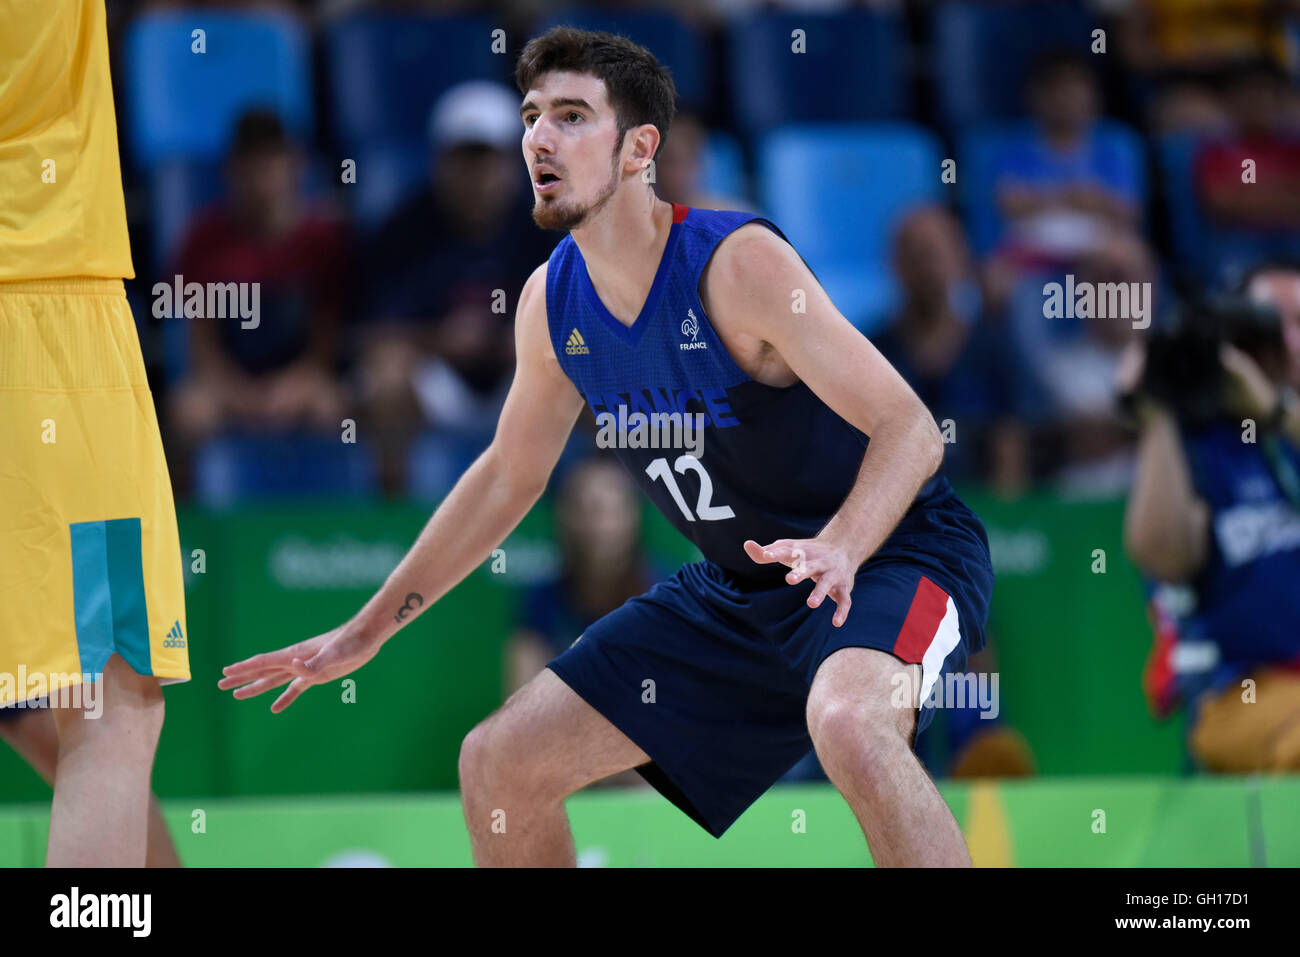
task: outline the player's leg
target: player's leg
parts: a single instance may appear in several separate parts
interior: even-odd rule
[[[890,653],[871,648],[845,647],[828,656],[816,672],[807,705],[808,728],[824,770],[852,808],[862,828],[877,866],[970,866],[970,855],[957,822],[912,748],[922,666],[903,662]],[[897,706],[898,688],[911,689],[908,707]]]
[[[15,711],[6,711],[0,718],[0,738],[28,763],[47,784],[54,787],[59,749],[59,737],[53,710],[48,708],[29,708]],[[146,867],[179,867],[181,864],[156,796],[150,795]]]
[[[163,695],[156,677],[137,674],[121,657],[112,654],[104,668],[99,692],[103,711],[96,719],[80,708],[54,708],[59,735],[59,749],[46,862],[48,867],[144,866],[149,833],[150,777],[163,719]]]
[[[503,706],[470,731],[461,747],[459,766],[462,800],[476,865],[575,866],[575,848],[563,802],[566,797],[590,783],[648,762],[646,754],[547,668],[512,695]]]

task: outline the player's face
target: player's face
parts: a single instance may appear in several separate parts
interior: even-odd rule
[[[603,81],[589,75],[566,72],[544,73],[526,95],[520,111],[525,128],[521,144],[535,195],[533,218],[542,229],[568,231],[578,227],[607,202],[621,182],[619,157],[615,155],[615,146],[619,139],[615,114],[608,102]]]

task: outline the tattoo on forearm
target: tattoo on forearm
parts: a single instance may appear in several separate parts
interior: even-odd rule
[[[407,595],[404,603],[395,616],[394,620],[399,623],[405,620],[410,613],[416,608],[422,606],[423,602],[423,598],[420,594],[412,592]]]

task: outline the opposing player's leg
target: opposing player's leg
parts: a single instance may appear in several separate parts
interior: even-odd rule
[[[476,864],[491,866],[575,866],[575,848],[563,802],[569,795],[595,781],[648,762],[648,755],[565,684],[553,671],[547,669],[528,682],[466,736],[460,752],[459,771],[463,806]]]
[[[103,713],[93,719],[82,708],[54,708],[59,735],[59,750],[46,863],[48,867],[86,867],[91,866],[144,867],[149,834],[150,782],[153,760],[163,720],[163,696],[157,678],[136,673],[120,656],[112,655],[104,668],[100,693]]]
[[[180,548],[171,488],[134,322],[120,280],[62,279],[0,284],[0,353],[14,360],[0,365],[0,445],[13,451],[0,478],[0,537],[14,546],[0,550],[0,582],[8,599],[0,604],[0,673],[42,676],[50,695],[94,679],[103,713],[94,719],[66,706],[54,709],[59,741],[47,862],[54,866],[144,866],[151,804],[150,775],[162,717],[161,682],[189,680]]]
[[[20,710],[8,709],[0,713],[0,737],[22,757],[52,789],[55,781],[59,749],[59,737],[56,721],[51,708],[30,708]],[[150,794],[146,864],[150,868],[182,866],[156,797]]]
[[[845,647],[828,656],[817,671],[807,704],[808,728],[824,770],[852,808],[862,828],[877,866],[970,866],[970,856],[958,824],[913,749],[922,665],[905,663],[890,653],[866,647]],[[907,707],[897,706],[899,689],[910,689]]]

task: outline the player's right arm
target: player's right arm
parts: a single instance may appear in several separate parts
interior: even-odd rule
[[[583,399],[561,369],[549,339],[545,304],[546,264],[531,274],[521,293],[515,324],[517,361],[515,375],[492,442],[467,471],[436,510],[409,551],[374,596],[352,619],[324,634],[277,651],[265,653],[226,667],[219,688],[234,689],[235,698],[252,697],[292,682],[272,706],[273,713],[284,710],[310,685],[335,680],[367,663],[387,640],[450,590],[486,560],[540,498],[583,405]]]

